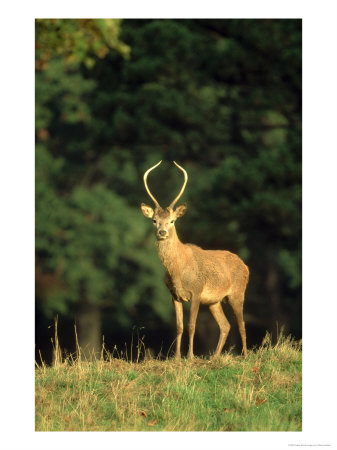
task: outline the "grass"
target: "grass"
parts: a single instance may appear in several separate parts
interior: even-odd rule
[[[183,359],[179,362],[169,359],[161,361],[150,357],[132,362],[112,355],[105,351],[101,358],[90,362],[84,361],[79,350],[77,358],[69,357],[62,361],[56,338],[54,365],[50,367],[36,364],[36,431],[301,431],[301,360],[301,343],[281,334],[274,346],[268,333],[259,348],[249,351],[246,360],[229,352],[216,359],[210,360],[199,358],[189,361]]]

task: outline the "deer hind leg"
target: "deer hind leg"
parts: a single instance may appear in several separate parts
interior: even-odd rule
[[[174,298],[173,297],[174,308],[175,306],[176,320],[177,333],[176,340],[176,351],[175,356],[178,360],[181,356],[181,340],[183,332],[183,308],[182,301],[179,301]]]
[[[244,298],[241,296],[230,296],[229,299],[229,304],[230,304],[235,315],[239,331],[241,338],[244,357],[247,357],[246,334],[245,327],[245,323],[243,319],[243,308]]]
[[[193,345],[195,330],[196,321],[199,309],[200,304],[200,300],[194,300],[192,297],[191,304],[189,322],[188,328],[189,334],[189,341],[188,358],[191,359],[194,357],[193,350]]]
[[[221,352],[225,343],[230,329],[230,325],[223,311],[221,304],[221,302],[219,302],[209,306],[209,309],[219,326],[220,332],[218,343],[215,351],[214,356],[218,356]]]

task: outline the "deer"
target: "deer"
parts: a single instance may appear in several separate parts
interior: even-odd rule
[[[225,250],[206,250],[193,244],[182,243],[178,237],[175,225],[176,220],[185,214],[187,207],[186,202],[174,208],[176,204],[183,194],[188,180],[187,171],[173,160],[174,165],[184,174],[184,183],[179,193],[168,207],[162,208],[148,187],[147,180],[149,173],[158,167],[162,161],[147,169],[143,177],[145,188],[155,207],[153,208],[141,202],[141,211],[145,217],[152,220],[155,229],[156,243],[160,260],[165,270],[165,283],[171,294],[176,316],[176,344],[175,357],[178,361],[181,357],[181,342],[183,331],[183,302],[190,302],[190,312],[188,325],[189,343],[187,356],[189,360],[194,359],[193,344],[197,317],[200,304],[207,306],[219,327],[219,337],[216,349],[211,358],[219,357],[225,344],[230,328],[230,324],[225,315],[221,303],[228,301],[234,313],[241,338],[244,357],[247,357],[246,332],[243,317],[243,307],[249,275],[249,269],[237,255]]]

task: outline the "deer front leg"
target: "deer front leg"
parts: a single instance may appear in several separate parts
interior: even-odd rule
[[[191,303],[189,322],[188,330],[189,332],[189,341],[188,358],[191,359],[194,357],[193,350],[193,345],[195,330],[195,326],[198,313],[200,304],[200,299],[196,300],[192,298]]]
[[[182,301],[177,300],[173,297],[174,308],[175,306],[176,320],[177,333],[176,340],[176,351],[175,355],[176,359],[180,359],[181,355],[181,340],[183,332],[183,308]]]

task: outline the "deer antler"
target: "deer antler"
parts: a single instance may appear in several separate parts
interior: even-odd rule
[[[148,187],[147,182],[147,178],[148,174],[158,166],[161,164],[162,160],[157,163],[157,164],[150,168],[146,171],[143,178],[144,180],[144,184],[147,192],[157,208],[160,208],[160,206],[156,199],[155,198],[151,193]]]
[[[179,200],[183,193],[185,189],[186,184],[188,180],[188,176],[186,171],[174,161],[173,161],[176,166],[184,173],[184,183],[181,190],[180,191],[178,195],[170,205],[169,208],[173,209],[174,206],[178,200]]]

